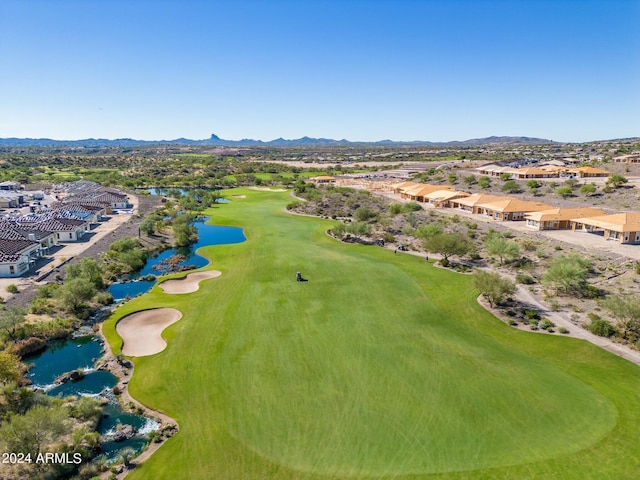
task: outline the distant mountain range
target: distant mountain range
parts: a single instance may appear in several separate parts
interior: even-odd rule
[[[290,140],[280,138],[269,141],[265,141],[249,139],[235,140],[225,140],[212,133],[210,138],[202,140],[194,140],[182,138],[171,140],[159,140],[155,141],[139,140],[127,138],[115,139],[58,140],[42,138],[0,138],[0,146],[59,146],[93,148],[104,147],[130,147],[169,144],[204,146],[252,147],[263,146],[274,146],[278,147],[295,146],[417,146],[421,145],[430,146],[473,146],[489,144],[543,144],[560,143],[546,139],[527,137],[497,136],[461,141],[441,142],[419,141],[401,141],[383,140],[375,142],[354,142],[344,139],[340,140],[304,137]]]

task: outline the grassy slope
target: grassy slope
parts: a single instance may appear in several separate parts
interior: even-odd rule
[[[170,347],[159,355],[137,359],[130,392],[143,402],[167,412],[179,421],[182,432],[159,450],[132,478],[272,478],[277,479],[405,476],[415,478],[634,478],[638,465],[638,449],[635,440],[640,402],[633,389],[639,378],[638,368],[586,343],[570,339],[517,332],[494,319],[476,304],[469,277],[434,269],[420,259],[373,247],[339,245],[322,233],[328,224],[316,219],[295,217],[279,212],[289,198],[284,194],[245,192],[248,196],[214,210],[215,223],[245,225],[247,243],[203,249],[224,276],[204,282],[198,293],[169,296],[157,289],[121,308],[104,328],[115,346],[114,321],[122,315],[143,308],[177,306],[186,316],[164,333]],[[294,272],[301,270],[310,282],[295,283]]]

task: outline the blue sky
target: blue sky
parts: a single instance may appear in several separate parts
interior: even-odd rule
[[[287,0],[275,1],[137,0],[1,0],[0,5],[0,137],[46,137],[60,139],[131,137],[142,139],[207,138],[213,133],[225,139],[255,138],[265,140],[306,136],[368,141],[385,139],[447,141],[497,135],[525,135],[572,142],[640,136],[640,0],[577,1],[557,0],[486,1],[482,0]]]

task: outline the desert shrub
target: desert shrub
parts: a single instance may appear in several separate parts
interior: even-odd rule
[[[402,213],[403,209],[403,205],[402,205],[398,203],[391,203],[389,206],[389,211],[392,215],[396,215]]]
[[[338,223],[338,224],[331,228],[330,233],[331,231],[332,235],[338,238],[342,238],[345,235],[346,231],[346,225],[343,223]]]
[[[421,226],[417,229],[415,233],[418,238],[422,239],[426,239],[430,238],[435,235],[443,233],[443,231],[441,227],[437,225],[433,224],[427,224]]]
[[[102,305],[109,305],[114,302],[112,301],[114,300],[112,295],[108,292],[99,292],[94,296],[93,300],[97,303],[101,304]]]
[[[489,188],[491,185],[491,181],[489,177],[487,176],[483,176],[479,178],[478,182],[478,186],[479,186],[482,188]]]
[[[604,295],[603,291],[592,285],[586,285],[581,291],[582,296],[589,299],[594,299],[603,297]]]
[[[416,202],[409,202],[405,204],[404,205],[402,209],[404,213],[413,212],[422,210],[422,208],[420,204]]]
[[[382,238],[383,239],[385,243],[394,243],[395,241],[395,236],[392,234],[388,232],[384,232],[386,233],[383,233]]]
[[[555,326],[555,324],[551,321],[547,319],[542,319],[538,324],[539,328],[545,330]]]
[[[36,291],[37,293],[37,297],[42,299],[51,298],[55,297],[57,291],[61,286],[55,283],[48,283],[37,287]]]
[[[18,287],[14,284],[13,283],[8,285],[7,284],[6,291],[9,293],[18,293]]]
[[[608,338],[612,336],[616,333],[615,327],[611,323],[603,319],[599,319],[591,322],[588,326],[589,331],[594,334],[600,336],[606,337]]]
[[[363,206],[356,209],[353,216],[354,216],[355,220],[360,222],[364,222],[375,219],[377,217],[378,213],[374,210],[368,207]]]
[[[54,313],[54,308],[49,299],[45,298],[35,298],[32,302],[29,308],[30,313],[38,315],[45,314],[50,314]]]
[[[564,327],[559,327],[558,330],[558,332],[562,334],[566,334],[570,333],[569,330]]]
[[[509,180],[502,186],[501,191],[504,192],[513,193],[517,193],[521,191],[520,186],[517,181],[513,180]]]
[[[599,320],[602,318],[597,313],[593,312],[589,312],[587,315],[587,317],[592,321]]]
[[[535,284],[535,279],[529,275],[518,273],[516,276],[516,283],[527,285]]]

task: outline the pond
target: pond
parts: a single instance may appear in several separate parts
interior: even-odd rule
[[[179,254],[185,257],[177,266],[191,266],[198,268],[206,266],[209,261],[204,257],[199,255],[195,252],[201,247],[215,245],[240,243],[246,240],[243,229],[236,227],[209,225],[204,223],[207,219],[195,222],[199,239],[196,243],[186,247],[174,248],[164,251],[154,257],[149,258],[142,270],[130,276],[134,281],[112,283],[108,290],[113,297],[115,302],[120,302],[127,297],[131,298],[147,292],[155,285],[156,281],[140,280],[136,279],[149,275],[159,275],[166,273],[161,270],[163,262],[175,255]]]
[[[106,400],[102,418],[98,426],[98,432],[104,439],[100,453],[105,455],[108,461],[115,461],[121,450],[126,447],[131,447],[138,453],[142,451],[147,443],[146,435],[159,427],[159,423],[152,419],[123,411],[120,404],[112,391],[117,382],[117,378],[109,372],[95,369],[95,363],[102,357],[103,346],[98,337],[91,336],[52,342],[47,350],[38,355],[25,358],[25,363],[33,365],[28,374],[34,388],[43,389],[49,396],[67,396],[72,395],[98,397]],[[121,442],[109,441],[109,437],[114,433],[118,425],[132,425],[137,431],[136,435],[129,439]],[[70,371],[82,369],[85,375],[78,381],[71,381],[58,385],[54,383],[55,379]]]
[[[150,195],[157,196],[178,197],[187,195],[191,190],[195,190],[196,188],[187,188],[165,187],[156,187],[152,188],[149,188],[146,190]],[[227,203],[231,201],[227,199],[222,197],[221,197],[216,200],[216,203]],[[210,191],[214,191],[218,189],[197,188],[198,190]]]

